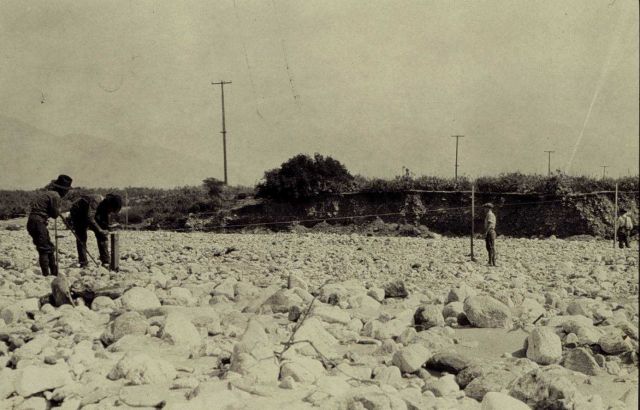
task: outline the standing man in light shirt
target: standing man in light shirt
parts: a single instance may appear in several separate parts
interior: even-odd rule
[[[493,203],[486,203],[482,206],[486,211],[484,223],[485,237],[486,248],[488,253],[489,261],[489,266],[496,266],[495,241],[496,237],[496,233],[495,229],[496,225],[496,219],[495,215],[492,211],[493,207]]]
[[[628,211],[624,209],[620,209],[621,214],[617,220],[618,238],[619,248],[630,248],[630,238],[632,234],[633,226],[633,221]]]

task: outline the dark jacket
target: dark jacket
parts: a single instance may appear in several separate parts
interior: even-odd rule
[[[103,231],[107,226],[100,223],[100,219],[97,214],[102,200],[102,197],[98,195],[90,195],[84,195],[75,201],[72,205],[70,212],[71,218],[74,225],[79,228],[86,227],[96,231]]]
[[[37,216],[42,218],[46,221],[49,217],[53,218],[57,218],[60,214],[61,197],[57,192],[50,190],[44,190],[42,191],[38,191],[34,200],[31,205],[29,216]]]

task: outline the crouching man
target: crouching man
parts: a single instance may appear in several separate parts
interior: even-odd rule
[[[98,195],[84,195],[75,201],[72,206],[70,212],[70,224],[76,236],[76,243],[80,268],[88,266],[87,255],[87,248],[88,230],[94,231],[98,247],[100,261],[104,267],[109,265],[110,257],[108,246],[110,220],[110,216],[121,211],[122,204],[122,200],[120,196],[108,193],[104,199]]]
[[[46,186],[44,190],[38,191],[31,205],[27,225],[27,230],[38,252],[39,258],[39,264],[43,275],[48,276],[51,274],[58,276],[58,270],[55,257],[55,249],[54,245],[51,241],[48,229],[48,218],[57,218],[60,214],[61,199],[71,190],[72,178],[66,175],[59,175],[57,179],[52,181]]]

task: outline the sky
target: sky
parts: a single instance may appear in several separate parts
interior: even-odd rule
[[[437,1],[325,0],[321,2],[286,0],[153,1],[149,0],[75,1],[3,0],[0,6],[0,113],[56,135],[87,134],[124,143],[156,145],[209,162],[212,176],[223,178],[220,87],[210,82],[232,81],[225,89],[229,184],[255,185],[265,172],[299,153],[330,155],[344,163],[353,174],[387,178],[400,174],[404,165],[417,175],[454,176],[455,135],[464,135],[459,146],[459,174],[471,177],[508,172],[547,173],[547,150],[554,150],[551,167],[573,174],[601,175],[603,164],[611,177],[639,173],[638,2],[634,0],[524,1],[502,0],[468,1]]]

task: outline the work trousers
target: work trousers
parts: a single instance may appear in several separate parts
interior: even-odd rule
[[[496,257],[495,244],[496,234],[495,230],[491,229],[487,233],[485,237],[485,242],[489,260],[489,265],[496,266]]]
[[[51,241],[47,225],[47,221],[44,217],[36,215],[30,215],[27,224],[27,230],[35,245],[39,256],[39,263],[43,276],[48,276],[52,274],[57,276],[58,272],[55,256],[55,246]]]
[[[630,248],[630,240],[631,232],[629,229],[625,228],[619,228],[618,233],[618,240],[619,248]]]
[[[100,262],[103,264],[108,264],[110,260],[108,245],[108,236],[102,234],[96,230],[88,226],[81,221],[73,220],[72,221],[74,233],[76,234],[76,241],[79,263],[82,267],[88,265],[87,254],[87,248],[88,230],[92,230],[94,232],[97,242],[99,253]]]

